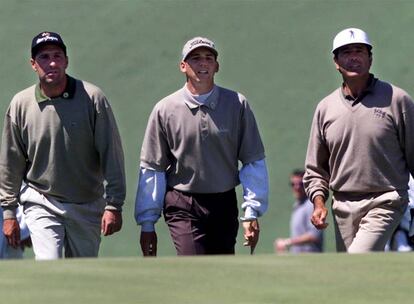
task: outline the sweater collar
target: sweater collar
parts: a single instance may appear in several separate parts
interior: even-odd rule
[[[67,83],[64,91],[63,91],[61,95],[53,98],[48,97],[43,94],[40,87],[40,83],[37,84],[35,88],[35,97],[37,102],[39,103],[50,100],[59,98],[68,99],[73,99],[76,89],[76,80],[68,75],[67,76]]]

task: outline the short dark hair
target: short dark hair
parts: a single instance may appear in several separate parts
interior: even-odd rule
[[[339,51],[345,46],[347,46],[345,45],[341,47],[340,47],[333,51],[334,57],[336,59],[337,59]],[[368,45],[364,44],[366,47],[368,51],[370,58],[372,55],[372,47]]]
[[[301,169],[294,169],[291,174],[293,176],[299,176],[303,177],[305,173],[305,170]]]

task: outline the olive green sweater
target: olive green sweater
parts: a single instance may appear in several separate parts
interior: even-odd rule
[[[68,84],[64,93],[59,97],[50,99],[42,95],[38,84],[34,85],[16,94],[12,100],[5,116],[0,155],[0,201],[6,218],[14,217],[14,210],[17,205],[22,180],[36,190],[63,202],[74,203],[86,203],[97,199],[105,194],[107,202],[107,209],[120,210],[125,198],[125,183],[124,160],[120,137],[110,105],[100,89],[89,83],[68,77]]]

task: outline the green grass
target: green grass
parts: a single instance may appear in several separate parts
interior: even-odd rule
[[[0,293],[4,302],[8,304],[36,303],[57,303],[118,304],[139,303],[148,304],[223,303],[227,304],[250,303],[254,304],[289,303],[295,304],[306,303],[364,304],[371,303],[411,303],[412,282],[414,277],[411,266],[414,262],[414,254],[372,254],[366,255],[322,254],[320,255],[285,256],[267,255],[218,257],[200,257],[126,258],[77,259],[46,262],[22,261],[0,261]]]
[[[272,239],[288,235],[292,198],[288,184],[288,176],[292,169],[303,166],[311,119],[316,103],[340,84],[340,78],[333,65],[330,52],[333,36],[341,29],[351,26],[361,27],[371,35],[374,56],[373,71],[376,75],[414,93],[412,55],[414,51],[412,28],[414,17],[414,2],[399,0],[293,0],[289,1],[253,0],[177,0],[173,1],[159,0],[0,0],[1,71],[0,76],[0,120],[14,93],[34,83],[36,78],[28,63],[30,41],[34,35],[46,29],[60,32],[68,46],[69,74],[99,85],[109,98],[119,125],[125,152],[127,180],[127,196],[123,232],[103,240],[101,256],[137,256],[138,230],[133,219],[133,207],[136,187],[140,148],[148,116],[155,102],[183,85],[184,79],[177,68],[182,44],[193,36],[204,35],[214,39],[219,50],[220,71],[217,75],[218,84],[241,92],[246,95],[255,113],[265,144],[271,186],[269,211],[261,222],[262,234],[257,253],[272,253]],[[175,255],[166,227],[161,221],[159,225],[160,256]],[[333,227],[327,229],[326,247],[329,252],[334,250]],[[238,254],[246,254],[240,235],[237,250]]]

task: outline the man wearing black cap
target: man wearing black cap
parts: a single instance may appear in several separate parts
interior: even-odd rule
[[[135,212],[136,221],[141,227],[140,245],[144,256],[155,256],[157,251],[157,237],[154,226],[161,214],[162,210],[178,255],[225,254],[234,254],[238,225],[238,209],[235,188],[241,182],[244,194],[242,225],[244,230],[245,246],[249,246],[252,254],[259,237],[258,218],[267,210],[268,192],[268,179],[263,145],[254,116],[245,97],[239,93],[215,85],[214,76],[220,67],[217,61],[218,53],[213,42],[205,37],[195,37],[184,44],[179,70],[187,77],[184,87],[160,101],[154,108],[149,120],[141,152],[141,164]],[[239,160],[242,165],[239,172]]]
[[[65,74],[68,63],[65,44],[59,34],[51,32],[42,32],[33,38],[31,49],[31,66],[38,76],[40,82],[16,94],[13,98],[5,116],[0,157],[0,199],[4,218],[3,231],[11,246],[16,247],[20,244],[19,228],[16,218],[16,209],[19,203],[23,205],[36,259],[52,259],[61,258],[63,254],[67,257],[97,257],[100,241],[100,234],[109,235],[119,231],[122,225],[121,209],[125,196],[125,179],[123,153],[120,138],[114,116],[107,100],[99,88],[87,82],[75,79]]]

